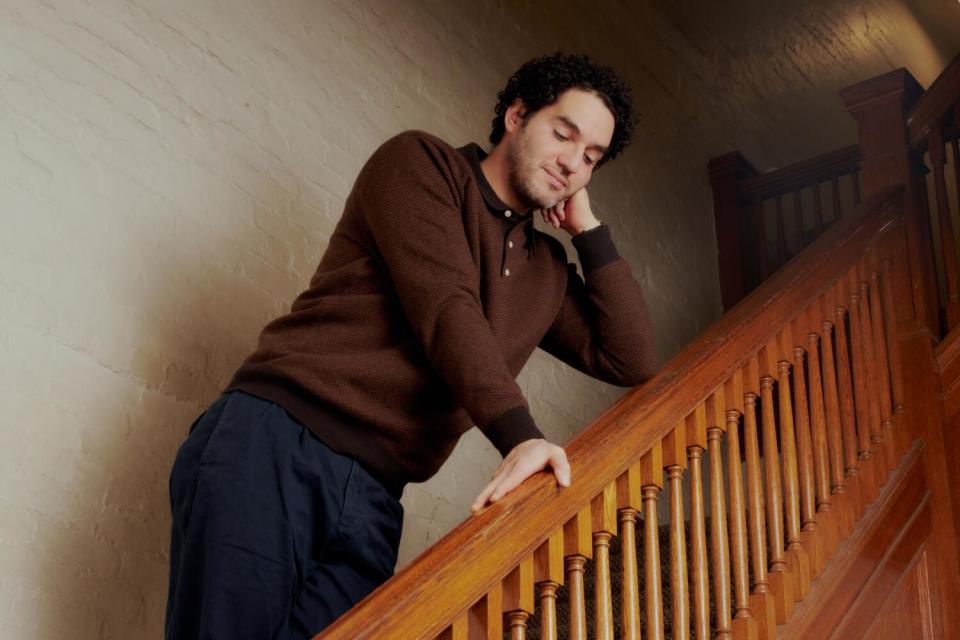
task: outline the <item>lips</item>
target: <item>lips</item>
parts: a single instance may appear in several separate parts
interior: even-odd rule
[[[560,190],[565,189],[567,185],[566,181],[558,175],[549,169],[545,168],[544,170],[547,175],[550,182],[553,187]]]

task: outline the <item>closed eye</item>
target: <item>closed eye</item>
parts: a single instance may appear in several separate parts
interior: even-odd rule
[[[558,131],[554,129],[554,134],[555,138],[559,141],[567,141],[569,138],[565,136]]]

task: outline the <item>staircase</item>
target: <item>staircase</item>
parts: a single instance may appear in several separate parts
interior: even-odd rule
[[[935,226],[931,224],[924,180],[943,185],[942,149],[955,137],[960,85],[960,58],[924,93],[904,69],[846,89],[842,97],[861,127],[861,144],[770,174],[759,175],[737,154],[712,162],[726,314],[666,365],[657,377],[626,395],[567,445],[575,483],[561,491],[547,474],[538,474],[506,498],[466,521],[329,628],[321,638],[457,639],[546,638],[959,638],[960,567],[957,556],[960,470],[960,342],[957,265],[946,190]],[[926,152],[933,168],[926,177],[917,159]],[[803,209],[815,190],[814,209]],[[722,270],[737,268],[738,280]]]

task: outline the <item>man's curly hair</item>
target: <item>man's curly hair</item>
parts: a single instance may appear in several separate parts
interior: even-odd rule
[[[629,87],[610,67],[596,64],[583,54],[568,54],[560,52],[552,55],[535,58],[522,65],[510,78],[505,88],[499,94],[489,140],[495,145],[499,143],[505,133],[504,118],[507,109],[519,97],[527,108],[526,118],[544,107],[554,103],[566,90],[574,88],[595,92],[615,117],[615,126],[610,145],[597,167],[618,156],[629,143],[635,127],[632,100]]]

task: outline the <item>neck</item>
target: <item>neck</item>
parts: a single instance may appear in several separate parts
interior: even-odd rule
[[[522,202],[512,187],[509,178],[509,163],[505,144],[500,143],[496,145],[490,153],[479,163],[484,176],[498,197],[512,209],[521,214],[527,213],[528,209]]]

